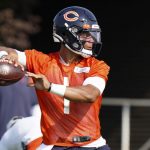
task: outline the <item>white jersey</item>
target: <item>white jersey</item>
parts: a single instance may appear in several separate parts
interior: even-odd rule
[[[30,116],[32,117],[21,118],[23,119],[18,119],[16,123],[5,132],[0,141],[0,150],[23,150],[22,145],[23,142],[26,145],[35,139],[41,137],[42,135],[40,127],[40,117],[34,116]]]

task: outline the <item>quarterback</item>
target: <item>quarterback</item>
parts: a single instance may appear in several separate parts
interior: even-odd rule
[[[96,18],[92,12],[85,8],[77,6],[70,6],[59,11],[54,18],[53,23],[53,37],[55,42],[60,42],[61,44],[60,50],[52,53],[46,54],[34,49],[21,52],[12,48],[0,47],[0,51],[5,51],[8,55],[2,58],[0,61],[7,61],[16,65],[19,65],[27,70],[26,76],[32,77],[34,82],[29,84],[29,86],[35,86],[42,114],[41,119],[41,129],[43,136],[43,145],[54,145],[52,149],[54,150],[75,149],[87,149],[110,150],[110,149],[106,141],[101,134],[101,129],[99,115],[102,102],[102,97],[108,78],[110,67],[102,60],[95,58],[99,55],[102,43],[101,42],[101,30]]]

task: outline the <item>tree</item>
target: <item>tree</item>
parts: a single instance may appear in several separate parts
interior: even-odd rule
[[[33,8],[30,6],[36,6],[35,0],[30,0],[31,2],[29,3],[25,1],[14,0],[12,4],[12,0],[9,4],[7,3],[9,2],[5,1],[5,5],[3,5],[3,10],[1,7],[0,14],[0,44],[3,45],[17,48],[21,49],[26,48],[31,48],[30,35],[35,34],[37,34],[40,30],[40,25],[41,17],[37,15],[34,15]]]

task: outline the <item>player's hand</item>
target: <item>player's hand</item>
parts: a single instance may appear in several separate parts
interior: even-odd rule
[[[17,54],[13,53],[11,54],[5,55],[0,58],[0,62],[6,62],[12,64],[14,64],[15,67],[20,66],[23,72],[25,70],[23,65],[18,62],[18,58]]]
[[[34,87],[39,90],[43,90],[47,91],[48,90],[50,86],[50,82],[48,80],[45,75],[41,74],[35,74],[30,72],[26,72],[26,76],[29,77],[31,77],[33,80],[33,82],[29,82],[28,85],[30,87]]]

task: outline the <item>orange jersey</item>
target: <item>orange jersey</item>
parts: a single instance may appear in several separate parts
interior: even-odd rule
[[[29,143],[26,147],[27,150],[36,150],[42,143],[43,142],[43,138],[42,137],[38,137],[38,138]]]
[[[41,129],[43,134],[43,138],[44,144],[49,145],[67,146],[71,146],[82,145],[89,142],[85,142],[74,144],[71,139],[75,136],[90,136],[92,142],[101,136],[100,130],[99,113],[101,105],[102,99],[102,95],[93,103],[70,102],[70,114],[64,114],[64,98],[52,93],[44,91],[36,90],[42,114],[41,123]],[[95,76],[105,78],[103,79],[107,80],[107,76],[109,72],[109,67],[104,61],[100,61],[92,57],[88,58],[83,58],[80,62],[71,64],[72,65],[67,66],[61,63],[60,60],[59,53],[57,52],[47,55],[35,50],[25,50],[27,60],[26,64],[28,71],[38,74],[43,74],[47,77],[50,82],[57,84],[64,84],[64,77],[67,77],[69,80],[69,86],[81,86],[86,78]]]

